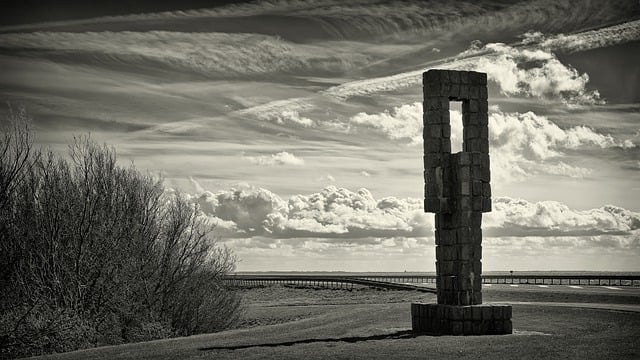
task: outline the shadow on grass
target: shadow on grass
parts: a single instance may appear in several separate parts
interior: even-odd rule
[[[275,343],[249,344],[245,345],[223,346],[217,346],[202,348],[198,349],[202,351],[219,350],[235,350],[252,348],[257,347],[270,347],[291,346],[300,344],[323,343],[331,343],[340,342],[353,343],[377,340],[402,339],[410,339],[419,336],[423,336],[426,334],[415,333],[410,330],[402,330],[394,333],[377,335],[345,337],[341,338],[322,338],[306,339],[291,341]]]

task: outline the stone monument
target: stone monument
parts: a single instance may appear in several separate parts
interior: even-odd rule
[[[423,116],[425,198],[424,211],[435,213],[436,272],[437,304],[412,303],[412,331],[440,335],[512,334],[511,306],[482,304],[481,258],[482,254],[482,212],[491,212],[491,197],[488,128],[488,95],[486,74],[472,71],[430,70],[423,74],[424,108]],[[462,101],[463,145],[461,152],[451,154],[449,101]]]

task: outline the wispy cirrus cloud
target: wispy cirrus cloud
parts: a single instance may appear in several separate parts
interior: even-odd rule
[[[500,92],[506,95],[513,96],[517,95],[542,99],[557,100],[569,103],[601,103],[602,99],[597,91],[588,89],[587,85],[589,80],[588,74],[580,72],[571,66],[562,63],[553,52],[558,51],[579,51],[601,47],[610,46],[640,39],[640,20],[570,35],[553,35],[546,39],[542,33],[529,33],[524,35],[525,39],[521,44],[508,45],[503,43],[491,43],[484,45],[474,43],[471,48],[454,57],[441,60],[423,69],[386,76],[354,81],[335,86],[325,90],[324,94],[341,98],[369,95],[376,93],[396,90],[421,84],[422,73],[430,68],[463,69],[486,72],[489,79],[499,85]]]
[[[50,56],[69,57],[69,52],[77,52],[76,56],[85,54],[89,63],[138,66],[149,61],[154,61],[173,69],[195,72],[202,76],[227,78],[248,75],[326,72],[342,72],[363,64],[367,59],[366,55],[350,52],[340,48],[333,48],[329,50],[325,47],[308,44],[296,44],[273,36],[247,33],[211,33],[156,31],[141,32],[127,31],[116,32],[103,31],[99,32],[45,32],[0,34],[0,48],[16,51],[28,50],[43,50],[42,56]]]

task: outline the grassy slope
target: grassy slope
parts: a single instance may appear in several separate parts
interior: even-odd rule
[[[622,358],[640,358],[640,345],[636,340],[640,332],[640,313],[528,305],[514,305],[514,336],[454,337],[414,336],[410,334],[409,303],[416,300],[432,301],[434,296],[408,292],[361,289],[354,291],[292,289],[275,286],[268,288],[245,291],[246,313],[242,328],[220,333],[87,350],[50,356],[56,359],[282,359],[366,358],[371,359],[420,358],[493,359],[497,358],[536,359],[579,358],[583,359]],[[524,295],[507,291],[486,291],[487,301],[518,301]],[[555,300],[574,302],[591,302],[582,295],[560,293]],[[638,298],[622,297],[607,298],[614,303],[639,303]],[[552,295],[546,295],[541,301],[555,301]],[[536,301],[528,294],[527,301]]]

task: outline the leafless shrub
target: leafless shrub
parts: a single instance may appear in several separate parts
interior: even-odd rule
[[[67,158],[35,149],[24,111],[10,114],[9,126],[4,130],[0,147],[0,245],[1,256],[0,293],[9,295],[0,298],[0,349],[12,348],[11,356],[66,350],[86,346],[87,337],[76,331],[64,331],[59,327],[63,318],[78,318],[78,329],[92,328],[94,344],[114,343],[145,340],[174,334],[185,335],[224,329],[236,319],[240,300],[221,286],[221,276],[234,269],[235,258],[230,250],[220,246],[212,235],[213,229],[202,221],[195,206],[178,194],[166,192],[160,181],[135,169],[118,165],[115,150],[105,145],[99,145],[87,136],[74,138]],[[44,329],[65,336],[56,340],[61,346],[41,344],[36,341],[46,334]],[[44,319],[46,326],[33,321],[34,317]]]

